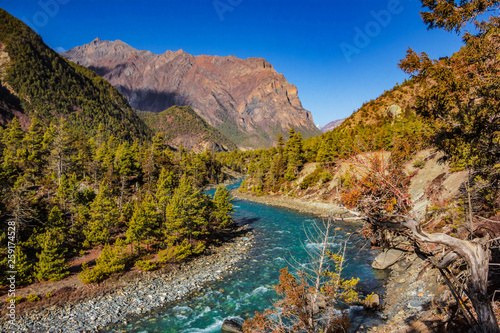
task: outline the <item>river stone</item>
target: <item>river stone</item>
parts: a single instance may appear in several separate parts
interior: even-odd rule
[[[225,319],[221,328],[221,332],[228,333],[243,333],[243,329],[241,324],[237,321],[233,319]]]
[[[373,262],[372,265],[373,268],[382,270],[387,268],[399,261],[403,256],[404,252],[396,249],[388,249],[390,250],[386,250],[377,256]]]

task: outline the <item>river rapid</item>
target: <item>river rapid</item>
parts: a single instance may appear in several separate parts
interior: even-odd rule
[[[237,318],[241,320],[252,317],[255,311],[262,311],[270,307],[277,296],[273,288],[278,282],[280,268],[288,267],[292,271],[296,271],[297,263],[305,265],[311,261],[306,250],[321,245],[307,240],[306,232],[316,221],[321,226],[322,219],[310,214],[299,213],[292,210],[244,200],[234,199],[233,203],[235,210],[233,217],[238,224],[246,224],[255,231],[255,242],[247,257],[238,263],[235,271],[222,280],[208,284],[200,291],[174,303],[170,303],[147,314],[139,317],[131,318],[126,322],[109,328],[102,332],[177,333],[219,332],[225,318]],[[360,293],[365,295],[372,292],[383,293],[383,284],[386,277],[384,272],[374,270],[370,267],[375,254],[369,247],[364,239],[355,232],[360,226],[335,222],[335,235],[328,239],[328,246],[333,251],[337,250],[347,241],[346,257],[348,266],[343,272],[343,277],[348,278],[354,276],[360,278],[359,287]],[[376,316],[368,315],[358,307],[351,307],[353,331],[357,331],[360,327],[376,325],[379,321]],[[240,181],[227,187],[230,189],[239,187]],[[208,190],[206,194],[213,195],[216,190]]]

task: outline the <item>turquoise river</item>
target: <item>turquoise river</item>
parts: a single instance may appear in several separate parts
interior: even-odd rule
[[[238,263],[238,269],[222,280],[208,284],[198,293],[175,303],[171,303],[140,317],[130,318],[127,324],[121,324],[105,330],[105,332],[166,333],[204,333],[219,332],[225,318],[234,318],[245,319],[250,317],[257,311],[262,311],[270,307],[277,296],[272,287],[278,283],[279,270],[295,261],[305,264],[310,260],[304,248],[313,247],[320,245],[306,241],[305,230],[315,222],[322,222],[321,218],[287,209],[236,199],[232,202],[235,209],[233,217],[240,224],[248,224],[256,233],[255,242],[246,259]],[[345,223],[335,223],[335,238],[331,237],[329,245],[334,252],[347,239],[347,249],[346,254],[347,266],[342,275],[347,278],[353,276],[360,277],[359,289],[362,294],[374,292],[383,293],[382,285],[385,278],[384,272],[374,271],[371,266],[375,253],[371,250],[362,237],[356,234],[356,226]],[[367,315],[358,307],[351,307],[351,313],[353,330],[362,325],[376,324],[379,319]],[[237,188],[240,182],[227,187],[230,189]],[[205,192],[213,196],[214,190]]]

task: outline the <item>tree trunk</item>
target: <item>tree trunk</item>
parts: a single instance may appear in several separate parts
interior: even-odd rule
[[[468,295],[476,312],[479,325],[479,332],[492,333],[498,333],[500,330],[487,293],[488,274],[489,266],[489,255],[488,250],[484,245],[474,241],[463,240],[441,233],[429,234],[421,230],[419,223],[415,220],[411,219],[407,219],[401,223],[411,231],[415,238],[423,242],[440,244],[448,246],[455,252],[466,260],[469,266],[470,276],[468,286]]]

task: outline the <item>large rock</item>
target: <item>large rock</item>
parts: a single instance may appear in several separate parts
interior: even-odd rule
[[[386,109],[387,115],[393,119],[399,118],[402,114],[402,110],[400,106],[398,105],[391,105]]]
[[[221,328],[221,332],[226,333],[243,333],[243,328],[241,323],[234,319],[225,319]]]
[[[403,257],[404,253],[405,252],[395,249],[388,249],[390,250],[386,250],[377,256],[373,262],[372,265],[373,268],[382,270],[387,268],[391,266],[397,262]]]
[[[66,58],[91,69],[104,78],[126,96],[131,106],[142,111],[160,112],[174,105],[186,105],[192,107],[207,123],[216,128],[241,148],[253,148],[268,147],[275,144],[279,133],[287,137],[288,131],[291,125],[305,137],[317,135],[321,133],[315,126],[310,112],[303,108],[295,86],[287,81],[283,75],[275,71],[272,65],[263,58],[254,58],[242,59],[232,56],[221,57],[204,55],[194,56],[183,51],[168,51],[160,55],[148,51],[138,50],[120,41],[104,41],[97,39],[90,43],[74,48],[62,54]]]
[[[378,294],[372,294],[374,295],[369,295],[365,301],[364,304],[365,309],[371,310],[378,309],[380,306],[380,298]]]

